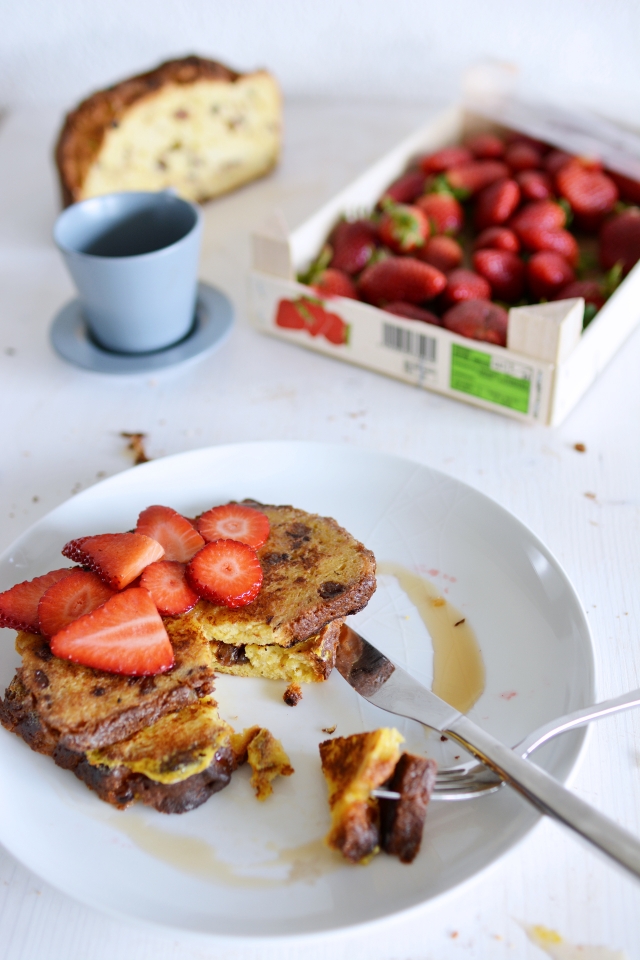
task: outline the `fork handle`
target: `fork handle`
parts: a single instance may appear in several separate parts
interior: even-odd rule
[[[632,874],[636,879],[640,879],[640,841],[634,836],[561,785],[550,775],[529,761],[525,760],[464,716],[460,716],[443,732],[457,741],[467,750],[492,769],[539,810],[564,824]]]

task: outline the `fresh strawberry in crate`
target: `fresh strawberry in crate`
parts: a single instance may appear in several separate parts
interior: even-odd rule
[[[408,319],[412,319],[431,324],[441,326],[442,322],[440,318],[435,314],[414,304],[397,301],[386,305],[382,308],[387,312]]]
[[[508,316],[507,311],[498,305],[484,299],[472,299],[458,303],[446,312],[443,317],[443,327],[461,336],[476,340],[484,341],[506,347]]]
[[[576,280],[571,282],[561,289],[552,299],[559,300],[579,298],[583,298],[586,304],[594,306],[597,310],[601,309],[606,300],[601,284],[595,280]]]
[[[328,265],[332,260],[333,252],[330,245],[325,245],[318,258],[303,272],[298,275],[299,282],[312,287],[322,296],[341,296],[353,299],[358,299],[357,290],[349,274],[343,270]]]
[[[542,163],[543,169],[553,177],[557,174],[562,167],[575,158],[570,154],[565,151],[557,149],[552,149],[543,159]]]
[[[505,161],[513,172],[532,169],[539,169],[542,162],[542,152],[535,144],[527,140],[517,140],[507,146],[504,156]]]
[[[556,176],[556,186],[560,195],[568,201],[578,224],[586,229],[595,229],[607,214],[612,211],[619,196],[618,189],[612,179],[603,172],[599,162],[576,157],[560,168]]]
[[[442,297],[443,306],[448,307],[465,300],[489,300],[491,296],[491,288],[489,282],[478,274],[465,268],[459,268],[451,272],[447,278],[447,284]]]
[[[334,228],[329,237],[328,242],[332,250],[332,256],[326,265],[332,268],[341,270],[351,275],[359,273],[370,261],[376,249],[378,241],[377,228],[371,221],[361,219],[353,221],[340,221]]]
[[[640,204],[640,181],[628,177],[615,172],[607,170],[607,174],[614,182],[618,188],[622,200],[629,203],[636,204]]]
[[[507,178],[497,181],[481,190],[477,197],[474,215],[476,229],[480,231],[491,226],[497,226],[506,223],[515,212],[520,202],[520,189],[515,180]]]
[[[441,149],[425,156],[420,159],[420,166],[425,174],[440,173],[456,165],[467,163],[473,159],[471,151],[465,147],[457,146],[452,146]]]
[[[430,234],[429,222],[424,212],[419,207],[403,204],[397,204],[386,200],[383,204],[383,212],[379,225],[379,237],[383,244],[396,253],[401,254],[413,253],[418,249],[423,247]]]
[[[505,150],[505,145],[502,139],[496,135],[488,132],[486,133],[480,133],[467,138],[465,145],[471,152],[476,159],[498,159],[503,157]]]
[[[488,248],[500,250],[505,250],[514,253],[518,253],[521,247],[520,242],[516,234],[509,228],[495,226],[497,227],[490,227],[482,231],[474,241],[473,246],[473,250]]]
[[[499,180],[509,176],[509,169],[505,163],[497,160],[473,160],[467,163],[461,164],[447,169],[445,176],[447,184],[454,192],[463,199],[473,196],[482,189]]]
[[[445,234],[454,235],[460,232],[464,224],[464,211],[458,200],[448,191],[428,193],[417,200],[416,205],[428,217],[432,234]]]
[[[445,273],[459,267],[463,259],[463,250],[459,243],[450,236],[438,235],[430,238],[418,254],[419,259],[430,264]]]
[[[640,208],[632,207],[618,214],[605,222],[600,231],[600,262],[603,269],[609,270],[619,264],[621,265],[622,275],[626,275],[640,259]]]
[[[522,199],[526,201],[543,200],[549,199],[553,197],[553,187],[551,176],[545,171],[528,169],[517,172],[514,177],[520,188]]]
[[[435,268],[412,257],[390,257],[366,268],[359,280],[358,286],[362,298],[368,302],[378,306],[398,300],[413,303],[420,303],[434,298],[446,287],[447,279],[443,273]]]
[[[525,264],[516,254],[508,251],[492,249],[481,249],[474,253],[472,259],[474,269],[489,282],[494,299],[512,303],[520,300],[524,293],[525,281]]]
[[[41,632],[44,636],[51,637],[74,621],[91,612],[115,595],[114,591],[107,587],[97,575],[79,568],[70,571],[68,576],[64,577],[48,588],[41,598],[38,605],[38,618]]]
[[[572,267],[577,268],[579,257],[579,248],[576,238],[568,230],[562,229],[549,230],[541,228],[537,230],[533,229],[528,232],[526,246],[532,251],[550,250],[563,256]]]
[[[396,203],[411,204],[423,193],[425,184],[425,173],[419,169],[414,169],[408,171],[402,175],[389,186],[385,191],[381,199],[380,206],[386,200],[390,200]]]
[[[533,254],[526,266],[527,280],[530,291],[534,298],[548,300],[553,299],[560,290],[575,279],[574,271],[567,261],[560,255],[552,251],[541,251]]]
[[[528,237],[533,230],[534,234],[541,229],[559,229],[564,227],[566,223],[566,211],[559,203],[549,200],[541,200],[529,203],[522,207],[510,221],[509,226],[518,236],[526,246]]]

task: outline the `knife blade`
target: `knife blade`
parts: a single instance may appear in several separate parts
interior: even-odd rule
[[[336,657],[337,670],[356,692],[375,705],[391,713],[415,720],[453,739],[484,763],[542,813],[561,822],[640,880],[640,842],[637,838],[558,783],[551,775],[520,756],[440,698],[401,667],[394,663],[346,624],[342,629]]]

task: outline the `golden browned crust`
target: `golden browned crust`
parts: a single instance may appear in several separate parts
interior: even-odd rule
[[[107,89],[93,94],[67,115],[55,149],[55,158],[60,180],[63,205],[67,206],[80,199],[81,190],[89,169],[99,152],[107,130],[117,125],[124,112],[134,103],[154,93],[167,84],[189,85],[201,80],[210,80],[233,83],[247,74],[240,74],[217,62],[193,55],[184,58],[165,62],[153,70],[125,80]]]
[[[232,610],[203,601],[181,619],[213,640],[236,645],[254,643],[289,647],[319,633],[328,623],[358,612],[367,604],[376,587],[374,554],[331,518],[323,517],[289,506],[265,505],[252,500],[244,500],[266,514],[270,523],[270,536],[257,553],[263,570],[263,583],[258,597],[251,604]]]
[[[22,658],[22,666],[17,670],[21,682],[32,696],[43,726],[53,731],[63,745],[73,750],[85,751],[123,740],[169,713],[179,709],[212,691],[214,674],[208,642],[196,636],[184,636],[178,628],[171,636],[176,661],[169,672],[153,677],[130,677],[104,672],[55,657],[43,637],[22,633],[17,636],[16,647]]]
[[[419,852],[427,808],[436,779],[437,767],[436,761],[405,753],[403,753],[388,784],[384,784],[386,789],[400,793],[400,800],[380,799],[381,848],[387,853],[398,856],[402,863],[411,863]]]

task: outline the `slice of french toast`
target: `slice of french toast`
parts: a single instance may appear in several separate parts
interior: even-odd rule
[[[323,517],[288,506],[263,505],[255,501],[242,501],[265,513],[269,519],[270,531],[267,541],[257,550],[264,577],[259,596],[246,606],[234,609],[202,601],[180,619],[182,623],[191,623],[196,631],[211,641],[237,646],[249,645],[290,647],[319,633],[327,624],[357,612],[365,606],[375,589],[375,559],[372,553],[331,518]],[[172,627],[166,624],[170,637]]]
[[[85,752],[70,749],[55,732],[42,722],[35,699],[17,674],[7,689],[4,700],[0,701],[0,721],[5,728],[17,734],[35,751],[51,757],[59,767],[70,770],[104,801],[123,809],[138,800],[164,813],[182,813],[201,805],[214,793],[226,786],[240,759],[233,747],[234,731],[219,717],[213,697],[204,697],[164,717],[130,737],[106,747]]]
[[[214,674],[209,643],[200,635],[188,629],[181,630],[177,620],[171,638],[175,659],[174,665],[167,673],[146,677],[125,676],[98,670],[55,657],[43,637],[25,633],[18,633],[16,648],[23,658],[18,673],[21,681],[32,697],[43,726],[53,731],[62,745],[72,750],[96,749],[125,739],[164,716],[198,700],[212,691]]]

